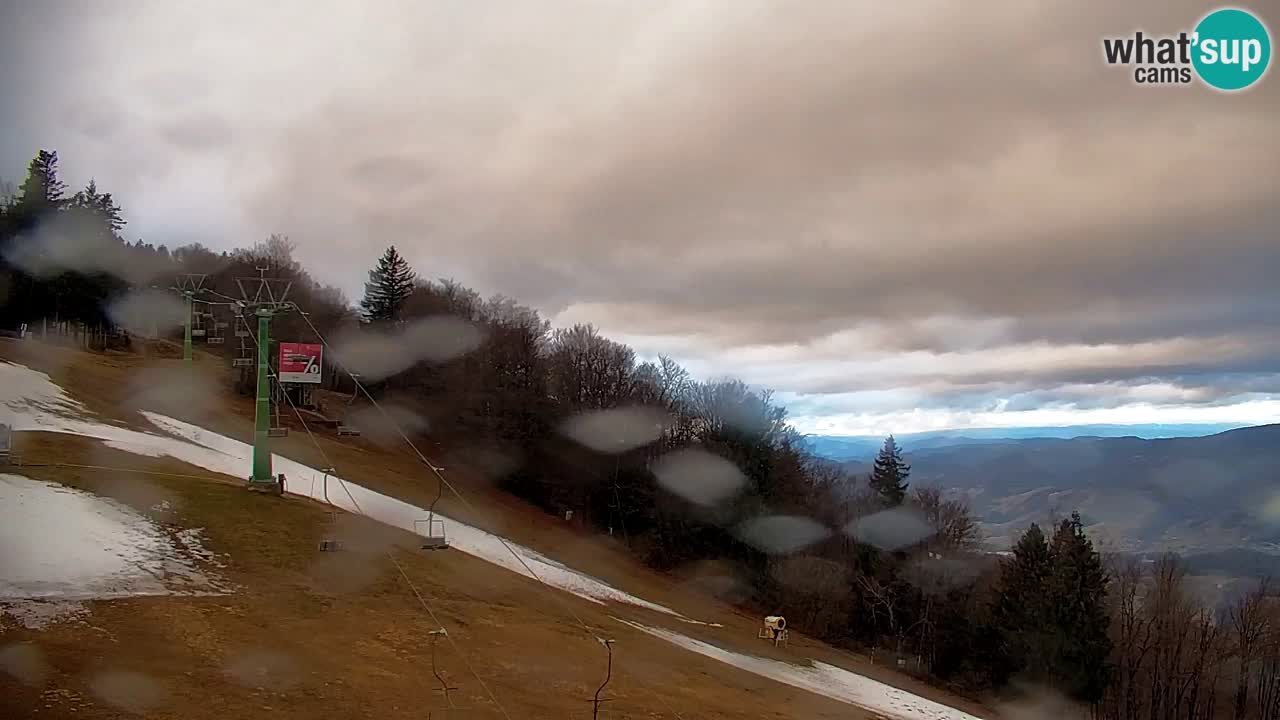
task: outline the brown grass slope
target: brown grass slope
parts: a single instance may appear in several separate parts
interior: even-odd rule
[[[0,619],[0,647],[23,659],[21,671],[0,672],[0,717],[311,718],[502,718],[477,674],[512,718],[590,718],[590,698],[605,676],[605,651],[572,615],[618,642],[602,718],[871,718],[877,715],[710,660],[619,624],[611,615],[659,626],[734,650],[796,662],[819,659],[977,714],[991,714],[961,699],[796,634],[790,649],[775,650],[755,640],[756,620],[638,564],[608,540],[581,534],[490,486],[482,475],[452,461],[444,447],[428,449],[477,508],[472,515],[447,496],[439,508],[453,517],[490,529],[629,592],[724,628],[697,627],[635,607],[595,605],[456,551],[423,553],[409,534],[330,511],[309,500],[255,496],[242,489],[240,481],[167,459],[151,459],[109,449],[92,440],[45,433],[24,433],[18,440],[24,463],[61,462],[121,468],[109,471],[53,467],[23,467],[21,473],[110,496],[163,523],[204,529],[208,549],[225,556],[222,575],[240,591],[221,597],[160,597],[91,602],[89,616],[33,631]],[[174,370],[174,359],[128,355],[98,355],[0,339],[0,357],[46,372],[100,417],[143,428],[139,409],[154,409],[246,441],[251,437],[253,404],[232,394],[230,375],[214,357],[198,356],[192,396],[166,399],[142,391],[136,379]],[[405,449],[317,432],[317,439],[341,474],[374,489],[426,506],[437,488]],[[277,441],[276,452],[319,467],[323,458],[297,424],[290,437]],[[443,640],[436,647],[436,665],[451,687],[452,711],[432,672],[430,631],[443,624],[460,652]],[[101,688],[103,672],[142,684],[113,703]],[[335,554],[316,551],[321,537],[342,537],[348,549]],[[203,476],[208,480],[127,473],[125,469]],[[415,588],[438,618],[435,623],[414,594]]]

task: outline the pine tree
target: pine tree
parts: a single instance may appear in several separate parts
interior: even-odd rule
[[[870,485],[879,494],[886,505],[892,508],[901,505],[906,496],[910,466],[903,461],[900,448],[891,434],[884,442],[883,446],[874,462],[874,466],[870,479]]]
[[[365,285],[365,295],[361,302],[362,315],[367,322],[384,321],[399,321],[404,303],[413,292],[416,276],[407,262],[398,252],[394,246],[390,246],[380,258],[375,268],[369,271],[369,280]]]
[[[111,193],[100,193],[97,188],[95,180],[91,179],[89,183],[85,188],[74,195],[70,204],[72,208],[90,213],[112,237],[118,237],[120,231],[126,224],[122,216],[122,209],[114,200]]]
[[[1061,689],[1070,696],[1082,701],[1092,703],[1099,701],[1111,677],[1107,661],[1112,649],[1106,601],[1108,578],[1100,556],[1084,532],[1079,512],[1073,512],[1070,518],[1062,521],[1057,528],[1050,546],[1050,560],[1053,570],[1047,584],[1048,595],[1052,598],[1053,624],[1058,633],[1054,671]]]
[[[1051,602],[1048,592],[1048,583],[1053,571],[1051,553],[1045,537],[1038,525],[1032,524],[1022,535],[1013,549],[1011,558],[1003,563],[992,610],[993,630],[998,639],[1000,657],[996,658],[998,684],[1015,673],[1034,680],[1045,680],[1049,674],[1049,652],[1056,634],[1051,626]]]
[[[35,158],[29,163],[28,174],[19,189],[18,202],[33,210],[57,209],[64,202],[65,184],[58,179],[58,157],[56,151],[40,150]]]

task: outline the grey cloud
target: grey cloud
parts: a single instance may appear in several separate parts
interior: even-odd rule
[[[151,174],[134,189],[162,197],[162,177],[199,159],[223,162],[248,228],[288,231],[317,275],[352,287],[380,248],[395,242],[426,276],[452,275],[486,292],[503,291],[548,312],[594,321],[610,333],[699,340],[719,371],[751,373],[727,348],[791,343],[821,358],[820,342],[842,332],[855,335],[829,352],[855,358],[912,351],[939,354],[935,371],[882,375],[816,368],[801,377],[762,356],[758,381],[795,392],[845,393],[888,388],[913,389],[922,402],[1104,402],[1109,389],[1161,382],[1190,389],[1183,402],[1213,402],[1233,392],[1259,392],[1280,369],[1274,340],[1280,316],[1274,285],[1280,266],[1276,116],[1280,87],[1274,75],[1246,94],[1223,96],[1202,88],[1141,88],[1100,57],[1103,36],[1186,29],[1206,8],[1199,2],[1039,3],[860,5],[834,1],[801,3],[584,3],[569,13],[476,13],[452,4],[391,3],[362,15],[261,11],[253,35],[279,38],[259,74],[230,47],[208,67],[172,60],[158,34],[168,11],[157,5],[126,52],[133,66],[173,64],[121,87],[146,100],[142,109],[104,106],[92,126],[112,127],[131,111],[128,151],[87,145],[92,162],[137,163]],[[1107,343],[1135,349],[1109,362],[1048,360],[996,371],[947,364],[945,354],[1003,350],[1039,341],[1053,348]],[[236,6],[201,26],[212,47],[243,20],[249,6]],[[226,115],[173,114],[185,88]],[[324,43],[350,43],[366,51],[344,65],[325,58]],[[105,47],[107,34],[85,20],[82,46]],[[1137,345],[1182,339],[1186,346],[1152,357]],[[1097,385],[1098,393],[1054,392],[1077,383]],[[287,107],[277,102],[282,82],[297,96]],[[166,228],[162,202],[148,222]],[[178,140],[160,147],[147,134]]]
[[[217,114],[205,112],[192,112],[183,114],[163,124],[160,129],[161,135],[178,148],[191,149],[209,149],[224,145],[233,139],[235,133],[227,120]]]
[[[855,33],[846,5],[811,3],[802,11],[773,9],[686,49],[683,64],[622,109],[581,101],[542,136],[522,137],[506,103],[475,103],[432,128],[444,142],[473,143],[482,162],[460,165],[448,151],[419,156],[423,174],[437,179],[403,208],[365,211],[372,237],[403,236],[424,225],[472,240],[466,251],[497,254],[489,269],[469,272],[479,284],[511,290],[548,309],[587,300],[646,305],[649,329],[671,328],[671,317],[735,343],[812,338],[866,318],[911,320],[926,314],[959,309],[975,317],[1018,315],[1012,338],[1089,336],[1092,318],[1131,307],[1239,306],[1262,296],[1280,256],[1272,239],[1276,217],[1262,205],[1275,172],[1257,152],[1276,143],[1265,119],[1277,106],[1268,85],[1224,108],[1219,97],[1197,91],[1144,93],[1095,57],[1103,34],[1193,21],[1201,8],[1192,3],[1114,12],[1101,6],[1086,14],[1062,3],[1038,14],[1020,10],[978,32],[937,32],[975,26],[967,8],[912,29],[931,34],[930,52],[905,54]],[[283,147],[282,174],[267,186],[292,186],[326,157],[311,144],[354,138],[341,151],[349,163],[376,162],[398,143],[410,145],[423,134],[422,116],[361,106],[360,114],[337,122],[306,118],[310,138]],[[514,197],[505,177],[481,169],[505,143],[523,142],[531,184]],[[893,56],[892,73],[846,61],[851,44],[866,56]],[[1227,147],[1194,141],[1207,122],[1238,139]],[[1110,323],[1110,337],[1142,335],[1142,314]],[[1213,181],[1194,193],[1185,188],[1192,170]],[[636,252],[653,244],[673,253]],[[926,336],[907,346],[936,347]]]

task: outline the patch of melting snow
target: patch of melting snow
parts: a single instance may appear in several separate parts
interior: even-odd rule
[[[73,434],[102,440],[109,448],[150,457],[169,457],[221,474],[239,478],[250,464],[253,446],[168,416],[145,411],[140,414],[167,435],[157,435],[86,419],[88,410],[67,395],[48,375],[21,365],[0,361],[0,401],[14,414],[14,430],[33,430]],[[275,471],[286,475],[286,491],[368,516],[380,522],[419,534],[426,528],[415,527],[415,520],[426,520],[426,510],[330,475],[276,454],[272,457]],[[525,561],[542,582],[598,604],[613,602],[627,604],[666,614],[686,623],[706,625],[664,606],[631,595],[514,542],[505,543]],[[528,577],[530,572],[514,557],[498,536],[437,514],[446,523],[450,547]]]
[[[15,474],[0,474],[0,609],[28,627],[40,627],[52,621],[82,612],[81,600],[174,594],[220,594],[230,590],[201,569],[200,560],[213,557],[199,542],[200,533],[170,533],[124,504],[72,488]]]
[[[801,666],[775,660],[737,653],[666,630],[648,626],[614,617],[618,622],[699,654],[751,673],[869,710],[899,720],[982,720],[976,716],[927,699],[835,666],[815,661],[809,666]]]

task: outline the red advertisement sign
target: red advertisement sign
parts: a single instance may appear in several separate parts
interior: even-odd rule
[[[287,383],[320,383],[322,370],[322,352],[323,348],[321,344],[283,342],[279,343],[279,381]]]

